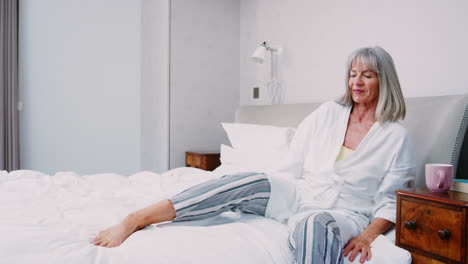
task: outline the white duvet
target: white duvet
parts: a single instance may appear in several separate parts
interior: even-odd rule
[[[114,174],[98,174],[81,176],[71,172],[62,172],[52,176],[33,171],[22,170],[9,173],[0,170],[0,263],[70,264],[145,263],[159,264],[210,263],[241,263],[245,264],[276,263],[293,263],[293,256],[288,244],[288,226],[268,218],[230,212],[206,220],[178,223],[163,223],[147,227],[133,234],[120,247],[112,248],[96,247],[88,242],[99,231],[116,223],[131,212],[177,193],[191,186],[221,176],[213,173],[191,168],[178,168],[160,175],[149,172],[142,172],[127,177]],[[382,264],[411,263],[411,258],[408,252],[395,246],[389,239],[380,236],[373,243],[373,258],[368,264]],[[345,258],[345,264],[351,263]],[[357,258],[353,263],[359,263]]]
[[[0,263],[77,263],[81,264],[92,263],[229,263],[292,263],[293,258],[288,245],[288,235],[287,226],[267,218],[234,213],[227,213],[206,220],[181,223],[164,223],[147,227],[130,236],[120,247],[110,249],[94,246],[88,242],[97,232],[118,222],[130,212],[155,202],[201,182],[217,177],[212,173],[192,168],[179,168],[160,175],[149,172],[142,172],[128,177],[112,174],[78,175],[72,172],[62,172],[52,176],[33,171],[0,172]]]

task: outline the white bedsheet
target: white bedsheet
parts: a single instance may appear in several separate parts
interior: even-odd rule
[[[179,223],[165,223],[150,226],[133,234],[120,247],[108,249],[94,246],[88,242],[98,231],[116,223],[130,212],[176,193],[184,189],[217,176],[211,173],[192,168],[179,168],[160,175],[149,172],[142,172],[128,177],[112,174],[78,175],[72,172],[62,172],[52,176],[33,171],[0,172],[0,263],[105,263],[247,263],[293,263],[287,240],[288,235],[287,226],[267,218],[228,212],[208,220]]]

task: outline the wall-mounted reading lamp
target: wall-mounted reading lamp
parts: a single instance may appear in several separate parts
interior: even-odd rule
[[[276,62],[275,57],[275,53],[277,54],[281,52],[281,48],[274,48],[268,45],[268,44],[265,40],[254,52],[251,57],[251,60],[262,65],[269,50],[271,57],[270,63],[271,69],[271,76],[270,80],[267,85],[268,91],[270,95],[272,104],[277,104],[282,103],[283,91],[280,83],[277,79]]]

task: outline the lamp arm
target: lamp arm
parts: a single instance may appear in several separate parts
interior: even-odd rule
[[[278,51],[279,50],[268,45],[269,44],[265,41],[260,45],[264,46],[267,50],[274,52]]]

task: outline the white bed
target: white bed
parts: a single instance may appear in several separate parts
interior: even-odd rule
[[[73,264],[85,264],[89,263],[104,264],[144,263],[173,264],[200,263],[286,264],[293,263],[293,256],[289,246],[287,225],[268,218],[233,212],[224,213],[219,216],[200,221],[173,223],[163,223],[147,227],[133,234],[118,248],[105,248],[92,245],[89,241],[97,232],[118,222],[130,212],[169,196],[196,184],[221,176],[217,173],[208,172],[193,168],[178,168],[160,175],[149,172],[142,172],[128,177],[114,174],[78,175],[72,172],[61,172],[51,176],[35,171],[22,170],[9,173],[0,170],[0,263]],[[396,255],[406,253],[385,247],[391,240],[379,238],[377,249],[393,250]],[[384,263],[375,257],[371,263]],[[346,259],[345,264],[351,263]]]

